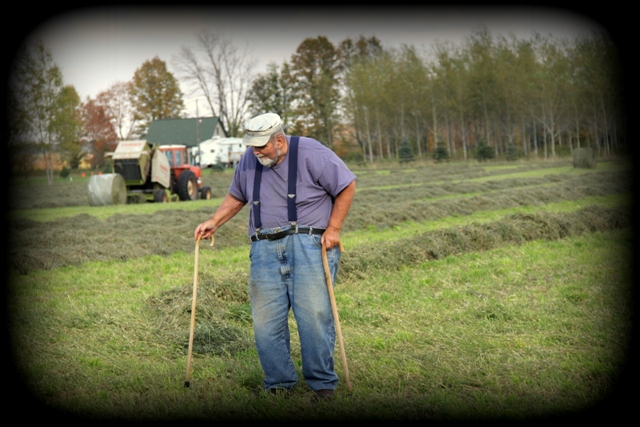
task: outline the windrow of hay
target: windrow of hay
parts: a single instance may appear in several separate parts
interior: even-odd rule
[[[630,227],[632,223],[631,213],[625,208],[612,209],[596,206],[590,206],[571,213],[543,213],[510,215],[496,222],[480,224],[474,223],[464,226],[427,232],[408,238],[366,246],[362,245],[342,255],[337,283],[363,279],[371,274],[370,269],[396,270],[405,265],[413,265],[466,252],[486,250],[510,244],[520,244],[528,241],[540,239],[552,240],[588,232],[606,231],[621,228]]]
[[[23,275],[36,270],[57,268],[70,265],[78,265],[90,261],[127,260],[152,255],[167,255],[177,252],[192,252],[194,245],[193,233],[196,225],[210,217],[214,208],[204,208],[193,211],[173,210],[158,211],[150,215],[129,215],[117,214],[104,220],[100,220],[88,214],[81,214],[71,218],[64,218],[44,223],[22,218],[12,220],[12,228],[9,238],[9,266]],[[215,246],[221,248],[249,244],[246,232],[247,211],[239,214],[216,233]]]
[[[623,174],[612,174],[604,173],[590,176],[576,176],[546,185],[529,186],[501,189],[494,191],[483,190],[483,184],[472,184],[466,189],[472,194],[480,194],[464,197],[455,197],[433,200],[417,197],[417,193],[404,193],[397,190],[396,194],[408,196],[388,202],[389,194],[385,192],[368,198],[362,198],[357,194],[344,226],[343,231],[351,231],[367,228],[372,226],[381,229],[392,227],[403,221],[414,221],[418,222],[454,216],[468,215],[477,211],[504,209],[522,206],[538,206],[543,204],[596,196],[629,193],[630,189],[626,183],[631,181]]]
[[[226,269],[203,269],[199,276],[196,303],[196,327],[194,331],[194,352],[202,354],[230,354],[250,348],[252,344],[252,336],[247,333],[246,325],[250,322],[249,298],[247,288],[249,270],[233,271]],[[193,284],[189,283],[148,298],[147,304],[159,338],[164,342],[168,342],[186,350],[188,346],[193,290]]]
[[[46,177],[36,178],[14,177],[10,180],[9,205],[11,210],[49,208],[72,206],[89,206],[88,186],[90,175],[83,177],[76,176],[64,181],[57,181],[52,186],[45,183]],[[374,169],[355,170],[360,188],[373,187],[383,185],[399,185],[414,184],[433,181],[461,181],[476,178],[507,173],[504,169],[499,169],[487,171],[484,165],[453,163],[436,166],[422,166],[414,170],[401,169],[396,165],[390,165],[383,176]],[[214,197],[221,197],[226,194],[233,175],[231,170],[221,173],[206,169],[202,171],[202,183],[212,189]],[[558,167],[558,163],[542,164],[534,162],[523,163],[509,169],[508,173],[514,173],[543,168]]]
[[[216,207],[187,211],[178,209],[158,211],[151,215],[129,215],[117,214],[103,221],[86,214],[44,223],[33,221],[23,218],[11,219],[9,241],[9,266],[22,274],[35,270],[55,268],[99,260],[126,260],[149,255],[167,255],[178,251],[189,252],[193,251],[193,231],[196,225],[209,217]],[[410,187],[400,190],[357,193],[342,232],[375,227],[379,229],[392,227],[403,221],[421,222],[452,216],[464,216],[480,211],[539,205],[567,200],[629,192],[627,174],[604,172],[578,176],[555,176],[527,181],[519,179],[483,183],[449,184],[431,187]],[[245,209],[216,232],[216,248],[247,245],[246,226],[249,208]],[[468,193],[476,195],[454,197],[462,193]]]
[[[421,184],[427,182],[459,182],[479,178],[485,178],[497,175],[511,174],[543,169],[556,168],[567,164],[559,162],[557,163],[524,163],[511,165],[507,168],[488,168],[478,165],[462,163],[455,163],[438,165],[422,166],[413,170],[395,166],[391,166],[382,170],[354,170],[358,178],[358,183],[363,187],[373,187],[391,185]]]
[[[366,279],[371,276],[373,270],[393,271],[408,266],[469,252],[487,250],[511,244],[516,245],[538,239],[553,240],[584,233],[604,231],[629,227],[632,221],[631,213],[624,209],[609,209],[597,206],[590,206],[572,213],[554,213],[514,214],[492,223],[474,224],[427,232],[408,238],[369,245],[362,245],[342,254],[337,283],[341,284]],[[194,351],[201,353],[231,353],[247,349],[251,342],[250,329],[246,328],[251,323],[249,298],[247,289],[248,277],[248,265],[239,270],[207,269],[200,274],[197,299],[197,327],[194,334]],[[160,339],[186,349],[191,311],[192,283],[185,284],[149,298],[147,302]]]

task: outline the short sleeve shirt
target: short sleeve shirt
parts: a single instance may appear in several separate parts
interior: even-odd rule
[[[300,136],[299,141],[296,193],[297,225],[316,228],[327,228],[335,197],[356,178],[341,159],[330,149],[314,139]],[[260,192],[260,207],[262,229],[282,227],[290,224],[287,207],[289,156],[289,149],[282,162],[275,167],[263,167]],[[253,216],[253,188],[256,166],[258,161],[250,146],[242,156],[235,170],[234,177],[229,189],[230,194],[251,206],[248,228],[248,234],[252,236],[256,231]],[[286,138],[290,142],[290,135]]]

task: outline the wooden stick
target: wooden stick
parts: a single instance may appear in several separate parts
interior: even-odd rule
[[[193,341],[195,325],[196,304],[197,290],[198,269],[199,247],[201,237],[199,234],[195,244],[195,254],[193,286],[193,290],[191,314],[190,332],[187,362],[187,368],[186,379],[184,385],[184,387],[188,388],[190,384],[189,378],[190,378],[191,363],[192,357]],[[211,242],[210,246],[213,246],[215,237],[211,236]]]
[[[322,246],[322,257],[326,282],[328,289],[334,320],[341,354],[341,358],[348,390],[351,391],[352,387],[350,382],[347,362],[339,319],[332,282],[329,264],[328,263],[326,248],[324,244]],[[340,242],[340,249],[342,253],[344,250]]]

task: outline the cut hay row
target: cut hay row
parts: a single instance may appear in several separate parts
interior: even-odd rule
[[[410,238],[359,246],[343,254],[340,266],[339,281],[344,282],[362,279],[371,274],[371,269],[397,270],[407,265],[413,265],[450,256],[469,252],[487,250],[506,245],[517,244],[539,239],[553,240],[588,232],[602,232],[631,226],[632,220],[631,212],[625,208],[610,209],[594,205],[569,213],[557,213],[551,212],[528,214],[519,213],[507,216],[498,221],[480,224],[474,223],[458,227],[431,231],[419,234]]]
[[[367,280],[378,271],[389,272],[454,255],[489,250],[509,245],[518,245],[535,240],[556,240],[585,233],[602,232],[630,227],[632,220],[630,212],[623,208],[610,209],[597,206],[590,206],[571,213],[557,213],[513,214],[495,222],[462,226],[426,232],[407,238],[370,245],[361,245],[343,254],[340,265],[337,283],[346,286],[360,280]],[[194,335],[194,352],[205,354],[231,354],[251,348],[249,296],[247,292],[248,265],[239,270],[228,271],[216,269],[215,275],[209,270],[201,273],[198,296],[199,306],[198,316],[199,328]],[[159,323],[158,334],[178,347],[186,348],[188,337],[185,333],[190,317],[191,286],[185,285],[149,298],[148,303]]]
[[[515,165],[501,166],[490,166],[475,164],[453,163],[442,165],[423,165],[415,169],[407,169],[392,165],[387,169],[364,169],[354,170],[358,178],[358,187],[362,189],[379,187],[383,181],[384,185],[413,185],[430,182],[463,182],[471,179],[495,177],[534,170],[545,171],[551,171],[560,167],[568,167],[570,162],[526,162]],[[39,178],[13,177],[10,184],[9,199],[9,206],[11,210],[19,210],[53,208],[73,206],[88,206],[89,201],[87,187],[90,175],[84,177],[76,176],[69,179],[56,178],[54,185],[47,185],[45,177]],[[222,173],[218,172],[204,171],[202,179],[204,184],[212,189],[214,197],[222,197],[226,193],[234,172],[230,169]]]
[[[166,255],[180,251],[191,252],[193,242],[193,229],[213,212],[215,206],[193,210],[181,210],[177,204],[176,209],[157,211],[150,215],[116,214],[102,221],[86,213],[43,223],[20,217],[12,219],[9,240],[9,252],[10,266],[20,273],[25,274],[31,271],[77,265],[90,261],[123,260],[152,255]],[[581,175],[554,176],[529,180],[502,180],[484,183],[448,184],[431,187],[427,184],[420,188],[413,187],[392,191],[365,192],[357,195],[343,229],[344,233],[371,228],[386,229],[405,221],[424,222],[452,216],[466,216],[475,212],[497,210],[526,206],[536,206],[566,200],[576,200],[587,197],[621,194],[629,191],[629,173],[624,172],[603,172]],[[216,234],[216,246],[220,248],[249,245],[245,230],[248,212],[246,208]]]

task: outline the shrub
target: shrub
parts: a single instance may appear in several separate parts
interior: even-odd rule
[[[61,169],[59,176],[62,178],[67,178],[70,174],[70,169],[65,166]]]
[[[102,173],[113,173],[113,163],[112,159],[108,159],[105,163],[102,168]]]
[[[487,160],[493,159],[495,157],[495,153],[493,148],[485,143],[484,141],[480,141],[476,148],[474,157],[481,162]]]

